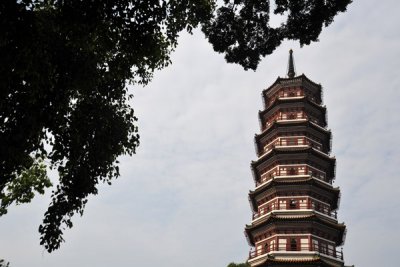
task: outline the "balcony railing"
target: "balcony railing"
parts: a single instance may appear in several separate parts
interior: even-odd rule
[[[313,147],[319,150],[323,149],[322,148],[322,144],[318,142],[307,137],[301,136],[299,137],[279,137],[264,147],[264,152],[267,152],[271,150],[275,147],[279,147],[298,146],[308,146]]]
[[[276,115],[269,119],[266,123],[262,130],[264,131],[272,126],[274,121],[275,122],[277,121],[288,122],[297,120],[301,120],[304,121],[308,120],[312,122],[322,128],[325,129],[325,126],[321,126],[320,124],[320,120],[303,112],[302,114],[296,114],[298,113],[292,114],[286,114],[286,116],[280,115]]]
[[[291,200],[288,199],[286,200],[290,202],[287,204],[279,204],[279,200],[283,200],[278,198],[277,201],[270,203],[263,207],[259,208],[258,212],[254,213],[253,214],[252,216],[253,220],[254,220],[272,211],[276,211],[279,210],[283,211],[298,210],[307,209],[316,211],[332,218],[333,219],[337,219],[337,212],[335,211],[330,211],[328,206],[325,205],[319,202],[314,200],[308,199],[307,203],[300,203],[299,200],[295,199],[293,200],[295,201],[290,203]]]
[[[338,259],[343,261],[343,252],[342,250],[330,249],[329,247],[325,245],[321,245],[313,244],[310,246],[305,247],[298,245],[287,244],[280,247],[274,244],[275,245],[273,245],[256,250],[253,250],[249,252],[249,259],[251,259],[268,253],[280,251],[299,252],[315,252]]]
[[[297,92],[293,94],[289,93],[279,93],[272,96],[268,102],[267,107],[269,107],[274,104],[277,99],[289,99],[302,98],[306,96],[306,97],[312,101],[317,104],[321,104],[313,95],[312,97],[309,93],[305,93],[302,91]]]
[[[296,113],[290,114],[285,114],[285,116],[282,115],[284,114],[278,115],[277,115],[271,118],[267,123],[267,127],[272,124],[273,121],[290,120],[296,120],[303,119],[307,119],[307,116],[304,112],[300,114]]]
[[[268,102],[267,108],[268,107],[269,107],[278,99],[288,99],[301,98],[305,96],[303,91],[299,91],[297,95],[297,92],[293,94],[284,93],[280,93],[273,96],[272,97]]]
[[[261,179],[256,184],[256,187],[274,178],[278,178],[282,177],[289,178],[295,178],[299,176],[310,176],[331,184],[333,181],[327,179],[326,173],[307,165],[279,165],[273,168],[265,173],[261,175]],[[286,170],[280,170],[283,166]]]

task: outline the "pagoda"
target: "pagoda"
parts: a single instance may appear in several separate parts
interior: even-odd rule
[[[331,132],[327,128],[327,114],[326,107],[322,105],[322,87],[309,79],[304,75],[296,76],[292,51],[290,49],[287,78],[278,78],[273,84],[262,92],[262,97],[264,101],[264,110],[259,112],[261,133],[255,135],[255,143],[258,159],[251,164],[256,189],[249,191],[249,199],[253,214],[251,224],[245,226],[245,233],[249,243],[253,247],[250,253],[248,261],[251,267],[280,266],[326,266],[335,267],[344,266],[343,252],[337,248],[344,244],[346,229],[344,223],[338,223],[337,216],[337,210],[339,206],[340,190],[332,185],[335,175],[335,158],[330,156],[331,146]]]

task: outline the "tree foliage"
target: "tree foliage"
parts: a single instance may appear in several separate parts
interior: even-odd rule
[[[125,154],[132,155],[139,144],[139,138],[134,111],[127,101],[132,97],[127,90],[126,82],[146,84],[151,80],[154,70],[163,68],[170,63],[170,54],[176,46],[179,33],[184,30],[190,32],[200,24],[206,36],[217,52],[225,53],[227,61],[241,64],[246,69],[255,69],[261,57],[271,54],[283,39],[299,40],[302,45],[317,40],[323,26],[329,25],[337,13],[345,10],[351,0],[276,0],[273,13],[287,15],[287,21],[277,28],[269,27],[270,2],[263,0],[227,0],[216,10],[214,0],[0,0],[0,146],[0,215],[6,214],[9,205],[29,202],[36,193],[42,194],[51,184],[46,173],[46,166],[57,170],[59,180],[54,184],[50,204],[39,229],[42,244],[50,252],[58,248],[63,240],[63,230],[72,227],[71,217],[76,213],[82,214],[89,195],[97,193],[97,185],[101,182],[109,183],[119,175],[117,156]]]
[[[250,266],[247,262],[245,263],[232,263],[234,262],[230,263],[227,267],[250,267]]]
[[[10,266],[9,262],[4,261],[6,260],[0,259],[0,267],[9,267]]]
[[[17,177],[8,182],[5,188],[1,193],[0,216],[7,213],[7,207],[13,203],[20,204],[24,203],[28,203],[32,200],[35,195],[35,192],[42,194],[44,193],[44,188],[50,187],[52,185],[50,180],[47,176],[46,170],[46,166],[40,158],[33,160],[29,169],[23,169]]]
[[[270,26],[271,1],[267,0],[224,0],[224,5],[218,8],[216,16],[206,24],[203,30],[216,52],[225,53],[225,57],[228,62],[241,64],[245,69],[256,69],[259,63],[261,58],[272,53],[281,43],[284,39],[298,40],[301,45],[307,45],[314,41],[317,41],[323,27],[329,25],[338,12],[344,12],[351,0],[275,0],[274,4],[273,14],[285,16],[287,21],[276,27]]]

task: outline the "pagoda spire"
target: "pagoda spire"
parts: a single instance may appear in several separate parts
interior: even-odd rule
[[[293,51],[291,48],[289,51],[289,57],[288,68],[288,72],[287,74],[289,78],[294,78],[295,74],[294,61],[293,57],[292,53],[293,55]]]

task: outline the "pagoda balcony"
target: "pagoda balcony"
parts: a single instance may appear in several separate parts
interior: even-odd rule
[[[301,92],[300,94],[296,95],[286,94],[282,94],[278,96],[276,96],[269,101],[266,107],[267,108],[268,108],[273,105],[276,101],[277,100],[282,100],[297,99],[301,99],[305,98],[305,95]]]
[[[304,121],[309,120],[314,123],[319,124],[319,120],[311,116],[307,116],[306,114],[300,114],[302,115],[286,116],[288,117],[281,116],[276,119],[277,122],[285,122],[300,121]]]
[[[268,98],[267,105],[267,106],[271,106],[277,99],[300,99],[304,97],[305,97],[304,90],[301,88],[297,88],[294,90],[284,92],[286,91],[284,89],[277,92],[275,94]]]
[[[314,200],[308,199],[307,203],[299,205],[297,200],[291,202],[290,201],[288,205],[280,206],[278,203],[280,199],[278,197],[278,202],[269,204],[263,207],[259,208],[258,212],[253,213],[252,217],[253,221],[275,211],[279,211],[287,213],[287,212],[296,211],[294,212],[303,211],[311,212],[313,211],[317,212],[332,219],[337,220],[337,211],[330,211],[329,207],[319,202]]]
[[[277,97],[277,99],[281,100],[294,99],[302,99],[306,97],[303,92],[299,92],[301,93],[297,95],[285,94],[287,95],[282,94]],[[307,94],[307,99],[308,99],[318,105],[320,104],[315,97],[308,95]]]
[[[285,91],[285,89],[281,90],[277,92],[273,95],[267,98],[267,102],[266,106],[267,108],[271,106],[275,103],[276,100],[297,99],[301,99],[306,97],[316,104],[320,104],[321,101],[318,101],[316,97],[314,96],[312,92],[308,91],[306,91],[302,88],[296,88],[296,89],[289,91]]]
[[[320,120],[312,116],[308,116],[307,114],[303,113],[301,114],[291,114],[288,116],[282,116],[284,115],[276,116],[272,117],[271,119],[267,121],[265,125],[262,129],[263,132],[270,128],[275,122],[279,123],[283,123],[300,122],[309,121],[323,129],[326,130],[325,127],[320,125]]]
[[[264,154],[270,152],[273,148],[278,147],[286,148],[295,147],[313,147],[319,150],[323,148],[322,144],[310,138],[303,136],[291,136],[289,137],[279,137],[274,140],[266,145],[264,148]]]
[[[257,181],[256,186],[257,187],[273,179],[283,179],[287,178],[291,179],[311,177],[318,179],[326,183],[332,184],[332,180],[328,180],[326,173],[317,169],[306,164],[296,164],[294,165],[279,165],[275,167],[261,175],[260,181]]]
[[[307,116],[304,112],[300,114],[297,113],[287,114],[276,115],[269,120],[268,120],[266,124],[266,128],[270,128],[268,127],[272,126],[273,122],[282,122],[301,121],[305,121],[309,118]]]
[[[293,255],[301,254],[309,252],[326,256],[342,261],[344,259],[342,250],[332,249],[326,246],[320,246],[316,244],[313,244],[309,246],[305,247],[296,246],[292,246],[289,244],[284,248],[280,247],[276,245],[266,247],[256,250],[251,250],[249,253],[249,259],[257,258],[257,257],[269,254],[278,254],[281,252],[295,254]]]

